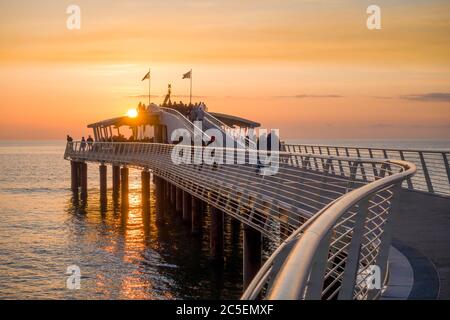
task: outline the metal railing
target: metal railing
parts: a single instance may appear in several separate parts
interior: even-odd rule
[[[253,150],[199,147],[148,143],[95,143],[89,147],[78,142],[68,143],[64,158],[75,161],[102,162],[151,169],[154,173],[187,192],[232,216],[257,230],[280,245],[255,278],[242,298],[255,298],[266,292],[268,298],[317,298],[350,297],[343,288],[352,287],[359,292],[351,297],[367,299],[377,296],[363,290],[359,284],[352,284],[353,275],[363,276],[371,264],[385,265],[387,248],[390,242],[389,226],[396,186],[415,172],[415,167],[407,162],[293,153],[289,152],[272,152],[272,167],[279,167],[276,175],[260,175],[267,165],[257,164],[262,158]],[[207,157],[211,154],[226,153],[227,165],[217,160],[202,162],[202,155]],[[328,286],[318,295],[320,284],[312,285],[308,279],[320,279]],[[298,255],[309,259],[304,268],[298,269]],[[178,163],[174,160],[174,153],[191,163]],[[300,287],[294,294],[290,295],[279,288],[289,291],[291,287]],[[287,286],[284,281],[290,277],[293,282]],[[368,167],[377,169],[368,172]]]
[[[417,174],[405,180],[402,185],[403,188],[415,191],[430,193],[436,195],[446,197],[450,197],[450,151],[413,150],[409,149],[374,148],[343,146],[317,145],[295,144],[283,144],[286,151],[291,152],[306,153],[337,156],[357,157],[375,159],[399,159],[414,163],[417,168]]]
[[[205,138],[210,139],[210,138],[207,134],[203,132],[202,128],[198,127],[185,116],[182,113],[175,109],[166,107],[159,107],[162,111],[173,115],[179,119],[184,125],[185,129],[187,129],[193,138],[194,134],[195,136],[195,131],[196,131],[203,134]]]
[[[205,119],[214,126],[218,128],[221,128],[225,133],[229,135],[235,140],[239,143],[238,144],[245,148],[246,147],[254,149],[258,149],[256,143],[241,133],[240,131],[228,126],[220,120],[218,119],[208,112],[205,112]]]

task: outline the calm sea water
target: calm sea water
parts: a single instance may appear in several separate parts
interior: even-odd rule
[[[157,223],[155,217],[155,200],[152,192],[150,220],[143,219],[140,197],[140,171],[130,171],[130,209],[124,213],[113,203],[109,189],[107,210],[102,211],[99,204],[98,166],[89,164],[89,196],[85,205],[74,200],[70,189],[70,165],[63,158],[65,142],[4,142],[0,143],[0,299],[192,299],[211,298],[230,299],[239,297],[242,290],[242,261],[241,234],[227,220],[225,228],[225,262],[222,268],[209,260],[208,216],[205,217],[202,237],[192,237],[187,226],[182,223],[179,216],[171,212],[165,212],[166,219],[161,223]],[[432,148],[450,149],[449,141],[359,141],[310,141],[297,141],[307,143],[339,144],[428,149]],[[74,264],[81,268],[82,277],[80,290],[67,290],[66,285],[66,268]],[[111,186],[111,173],[109,169],[108,185]]]
[[[241,233],[232,229],[231,223],[226,220],[225,245],[225,262],[222,268],[209,261],[208,216],[204,222],[202,237],[191,236],[188,226],[184,225],[178,215],[168,212],[163,223],[157,225],[155,217],[155,198],[151,198],[150,222],[144,224],[140,198],[140,171],[130,171],[130,206],[128,212],[123,213],[114,204],[109,189],[107,210],[102,212],[99,205],[98,166],[89,164],[88,172],[89,196],[85,207],[73,199],[70,189],[70,164],[63,159],[65,142],[0,142],[0,299],[20,298],[24,299],[162,299],[239,298],[242,291],[242,264]],[[66,285],[66,268],[74,264],[81,268],[81,290],[67,290]],[[111,173],[109,169],[108,185],[111,186]]]

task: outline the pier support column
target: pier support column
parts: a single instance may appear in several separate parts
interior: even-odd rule
[[[174,184],[170,184],[170,201],[172,205],[175,205],[176,199],[176,191],[175,187],[176,188]]]
[[[149,220],[150,214],[150,178],[151,176],[149,170],[145,170],[141,172],[141,189],[142,195],[141,199],[143,214],[143,218],[144,226],[148,229],[150,218]]]
[[[112,168],[112,176],[113,192],[113,196],[116,197],[119,195],[120,187],[120,167],[114,165]]]
[[[156,213],[156,221],[159,222],[162,220],[163,216],[163,201],[162,203],[163,197],[163,179],[157,176],[154,176],[155,195]]]
[[[79,163],[79,170],[81,177],[80,183],[81,189],[81,197],[83,198],[87,198],[87,188],[88,190],[87,183],[87,164],[83,162],[84,163]]]
[[[104,206],[106,204],[107,198],[107,166],[103,164],[102,163],[99,167],[100,187],[100,201],[102,206]]]
[[[222,211],[214,207],[211,207],[211,214],[210,237],[210,251],[211,257],[215,260],[222,260],[224,251],[223,236],[223,225],[224,215]]]
[[[164,187],[164,197],[166,202],[170,202],[170,183],[166,180],[163,181]]]
[[[191,204],[192,210],[191,219],[191,233],[196,235],[201,233],[202,221],[202,219],[201,200],[200,200],[194,196],[193,195]]]
[[[78,175],[79,171],[78,169],[79,163],[74,161],[71,161],[71,189],[72,191],[77,193],[78,191],[78,185],[79,179]]]
[[[120,171],[121,175],[121,197],[122,207],[124,207],[128,206],[128,201],[129,185],[128,181],[129,175],[129,169],[126,167],[122,167]]]
[[[248,286],[261,267],[262,255],[262,236],[260,232],[244,224],[243,235],[243,286],[245,291]]]
[[[176,212],[181,212],[183,209],[183,190],[178,187],[175,187],[176,197],[175,202],[175,206]]]
[[[145,170],[141,172],[141,184],[142,198],[142,202],[143,204],[147,204],[149,202],[150,198],[150,172],[146,170]]]
[[[182,218],[184,222],[187,222],[191,220],[192,208],[192,197],[188,192],[184,191],[183,192],[183,211]]]

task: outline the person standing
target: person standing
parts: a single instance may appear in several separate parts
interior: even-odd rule
[[[84,135],[81,140],[80,146],[81,150],[82,151],[84,152],[86,148],[86,141],[84,137]]]

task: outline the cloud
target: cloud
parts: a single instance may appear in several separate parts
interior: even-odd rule
[[[440,93],[434,92],[436,93],[418,94],[402,95],[398,98],[402,99],[416,101],[438,102],[450,102],[450,93]]]
[[[408,123],[403,124],[381,123],[376,123],[366,126],[371,128],[380,129],[398,128],[411,129],[450,129],[450,123],[430,124]],[[359,126],[354,126],[357,127]]]
[[[299,95],[283,96],[278,96],[275,98],[295,98],[299,99],[308,98],[341,98],[344,96],[333,94],[323,94],[319,95],[313,94],[297,94]]]

